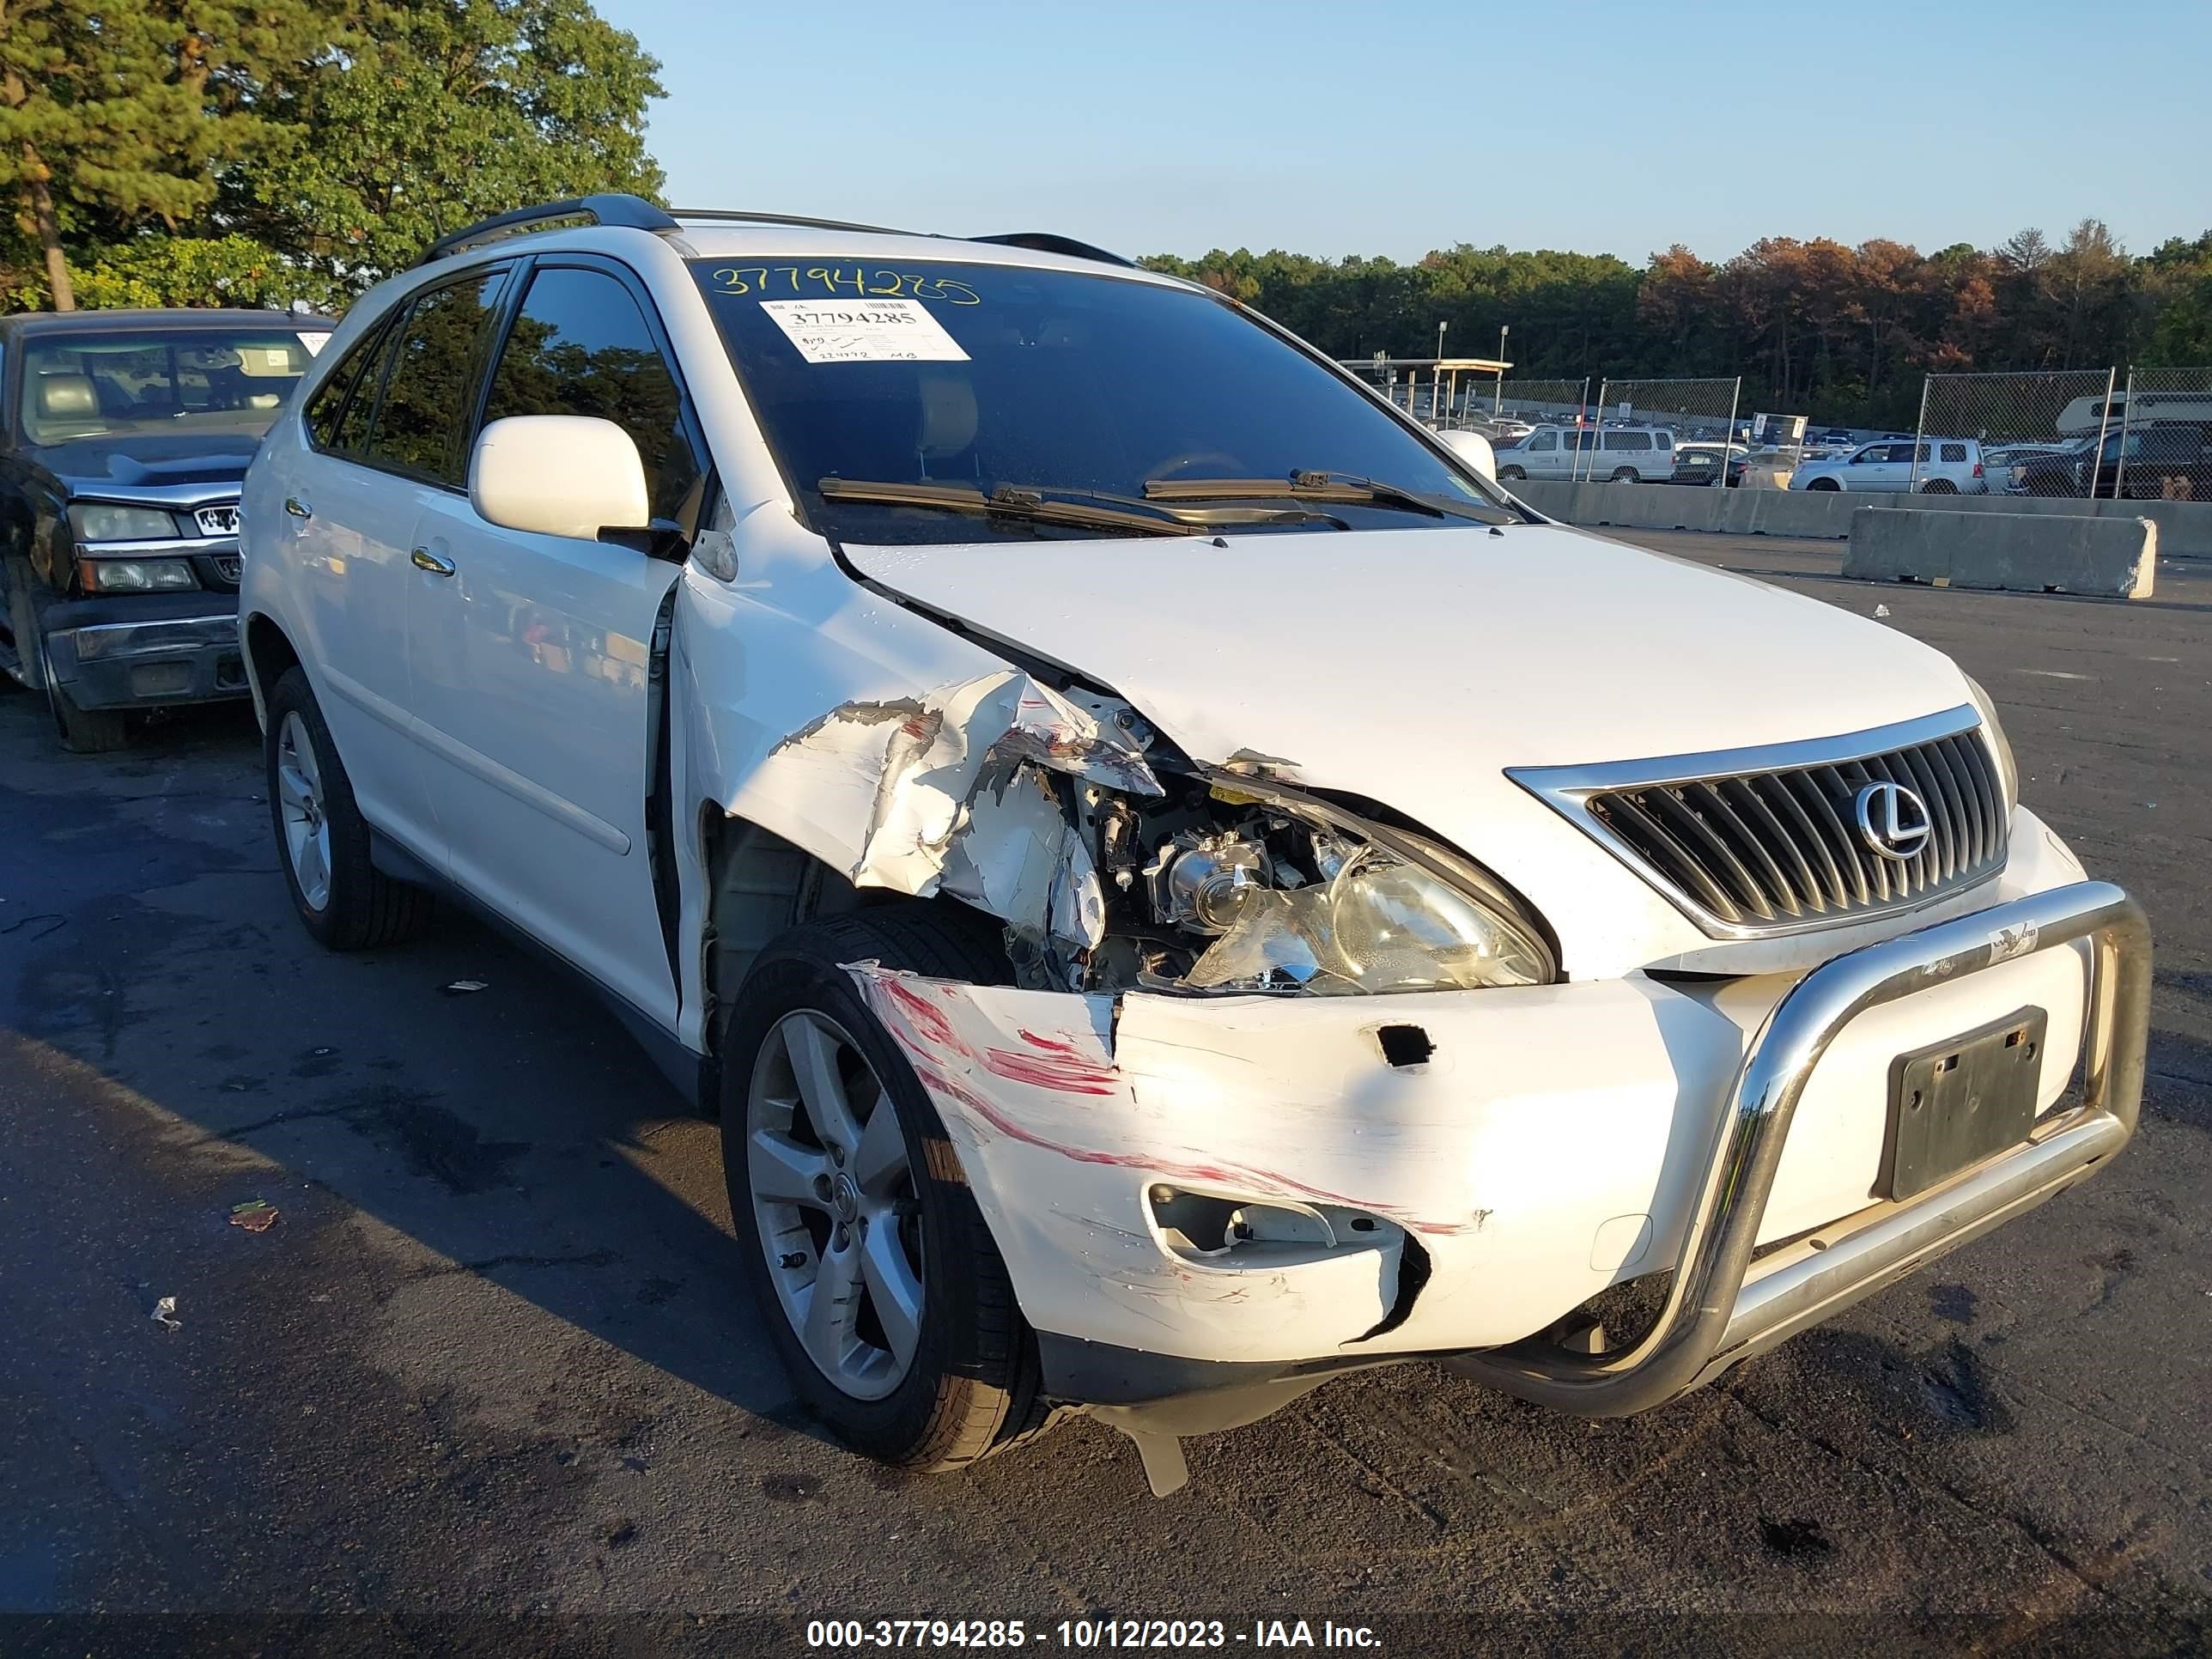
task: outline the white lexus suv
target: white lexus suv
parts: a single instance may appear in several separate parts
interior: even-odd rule
[[[1338,1372],[1425,1357],[1565,1411],[1618,1415],[1659,1405],[2057,1192],[2121,1149],[2139,1110],[2149,964],[2142,917],[2027,809],[1990,699],[1938,652],[1818,602],[1547,522],[1320,355],[1229,298],[1051,235],[961,240],[599,198],[510,214],[449,238],[356,304],[264,442],[246,482],[241,636],[265,736],[274,831],[299,916],[331,949],[371,948],[406,933],[440,891],[495,915],[592,982],[703,1109],[718,1113],[745,1268],[802,1396],[852,1446],[912,1468],[960,1466],[1082,1407],[1132,1437],[1157,1491],[1182,1480],[1181,1437],[1253,1420]]]

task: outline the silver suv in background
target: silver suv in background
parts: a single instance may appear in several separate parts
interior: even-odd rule
[[[1979,443],[1972,439],[1936,438],[1920,441],[1885,441],[1867,444],[1844,457],[1806,461],[1793,474],[1789,488],[1802,490],[1847,490],[1858,493],[1987,494],[1989,486]]]

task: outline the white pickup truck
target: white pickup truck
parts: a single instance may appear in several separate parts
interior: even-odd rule
[[[2149,974],[2143,920],[2029,811],[1990,698],[1942,654],[1841,609],[1545,521],[1328,361],[1229,298],[1051,236],[961,240],[747,216],[671,216],[633,198],[598,198],[509,215],[451,237],[356,304],[264,442],[245,483],[242,643],[264,731],[278,860],[302,923],[333,950],[394,940],[443,892],[496,915],[595,985],[701,1107],[718,1113],[744,1268],[799,1389],[849,1444],[907,1468],[957,1468],[1082,1407],[1129,1434],[1157,1490],[1182,1479],[1180,1438],[1254,1419],[1339,1372],[1425,1358],[1570,1413],[1655,1407],[2063,1188],[2121,1149],[2138,1113]]]

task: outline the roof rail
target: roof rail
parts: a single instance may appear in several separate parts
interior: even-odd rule
[[[678,228],[677,222],[665,210],[634,194],[601,193],[513,210],[492,216],[436,240],[416,261],[416,267],[505,237],[525,234],[567,221],[584,220],[596,225],[626,227],[659,233]]]
[[[965,238],[974,242],[1002,245],[1137,268],[1135,261],[1092,245],[1068,237],[1048,232],[1023,232]]]
[[[789,226],[878,234],[902,235],[917,234],[884,227],[787,214],[738,210],[679,208],[672,210],[676,219]]]

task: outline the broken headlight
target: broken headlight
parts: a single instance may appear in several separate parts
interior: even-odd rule
[[[1454,853],[1407,832],[1363,823],[1327,804],[1273,789],[1255,797],[1240,782],[1212,789],[1212,804],[1249,809],[1238,821],[1184,827],[1160,842],[1142,874],[1153,920],[1200,939],[1179,974],[1161,960],[1146,976],[1200,990],[1298,990],[1320,995],[1534,986],[1557,979],[1556,964],[1540,930],[1506,892]]]

